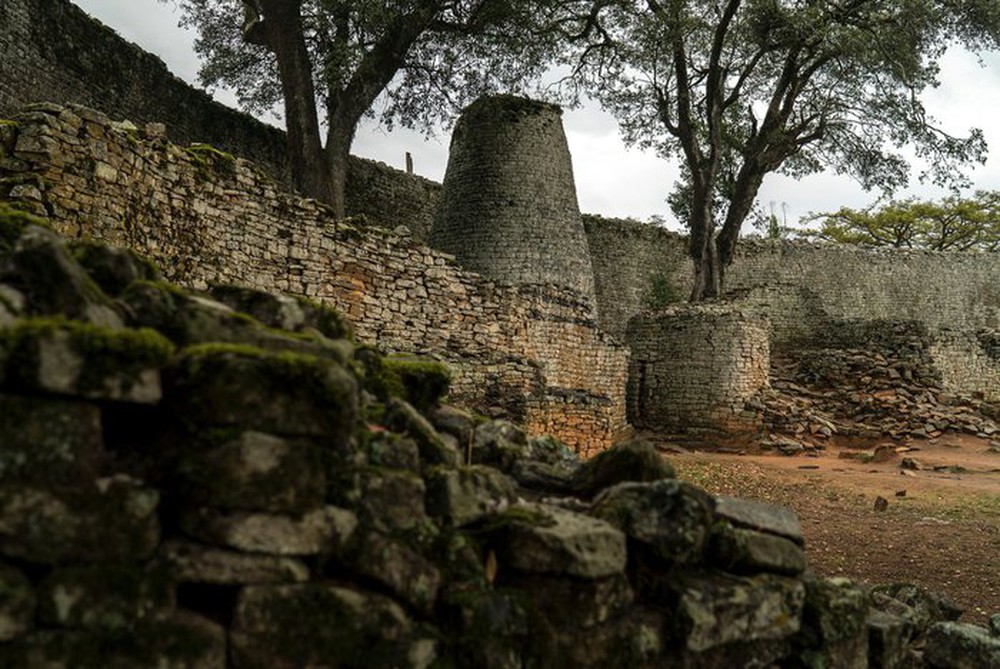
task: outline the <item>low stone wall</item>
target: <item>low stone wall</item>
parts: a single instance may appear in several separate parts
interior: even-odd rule
[[[249,163],[204,147],[179,147],[168,143],[154,124],[138,130],[114,126],[104,115],[82,108],[42,107],[13,117],[16,123],[0,126],[0,199],[24,200],[49,217],[60,233],[70,237],[87,237],[135,249],[159,262],[171,280],[200,289],[211,283],[235,283],[317,299],[342,309],[356,324],[359,336],[390,351],[432,353],[456,366],[455,397],[482,410],[502,409],[533,426],[550,428],[568,442],[582,446],[579,435],[588,434],[593,448],[605,448],[626,426],[624,404],[627,351],[596,328],[589,299],[570,290],[549,286],[510,287],[490,282],[455,266],[450,256],[423,246],[404,234],[377,227],[358,227],[336,220],[324,206],[282,193],[279,187]]]
[[[943,387],[950,393],[976,396],[988,402],[1000,402],[1000,334],[995,330],[984,330],[976,332],[965,332],[949,330],[939,332],[930,349],[930,355],[936,368],[940,373]]]
[[[636,316],[629,323],[627,339],[631,352],[627,398],[630,421],[638,427],[680,432],[695,428],[725,429],[731,427],[746,427],[747,416],[744,412],[744,403],[767,385],[770,362],[769,324],[766,318],[750,310],[730,305],[700,305],[675,307]]]

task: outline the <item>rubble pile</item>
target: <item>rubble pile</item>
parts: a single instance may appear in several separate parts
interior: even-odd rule
[[[914,323],[877,323],[863,327],[844,328],[821,346],[810,346],[772,353],[771,386],[748,402],[746,408],[755,414],[767,433],[760,444],[788,454],[821,449],[836,435],[903,442],[916,438],[935,438],[946,432],[955,432],[991,438],[1000,433],[1000,426],[991,416],[991,406],[980,398],[954,395],[944,391],[929,354],[929,338],[924,326]]]

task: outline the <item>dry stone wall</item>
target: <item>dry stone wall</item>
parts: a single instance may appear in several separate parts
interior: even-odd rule
[[[9,116],[28,104],[48,102],[63,104],[75,103],[101,110],[113,110],[117,118],[128,119],[137,124],[165,123],[174,143],[205,142],[253,162],[282,182],[288,174],[284,132],[218,103],[203,91],[194,88],[172,75],[160,59],[123,39],[111,29],[94,20],[68,0],[2,0],[0,10],[0,118]],[[431,227],[441,185],[376,162],[356,158],[351,161],[346,192],[347,214],[364,216],[387,227],[406,226],[423,239]]]
[[[767,386],[770,363],[769,324],[766,318],[750,309],[718,304],[712,305],[685,305],[642,314],[629,321],[627,338],[631,351],[627,397],[630,421],[636,426],[678,432],[699,428],[717,429],[744,426],[756,417],[743,411],[745,402]]]
[[[214,283],[235,283],[312,298],[339,307],[356,323],[359,336],[391,351],[436,354],[455,366],[455,397],[482,409],[503,410],[536,429],[553,432],[569,443],[603,449],[625,428],[624,391],[628,352],[596,328],[589,298],[571,290],[548,285],[513,287],[491,282],[455,266],[451,257],[415,242],[404,232],[338,222],[324,206],[288,195],[251,164],[206,147],[178,147],[167,142],[155,124],[137,130],[116,126],[101,114],[79,107],[42,106],[14,117],[15,123],[0,127],[4,157],[0,158],[0,198],[23,200],[49,217],[59,232],[70,237],[88,237],[141,251],[162,265],[169,279],[199,289]]]
[[[477,100],[464,111],[454,130],[439,212],[430,236],[430,244],[455,255],[459,263],[489,278],[517,284],[549,283],[567,287],[586,295],[593,295],[593,273],[576,197],[571,160],[561,121],[560,107],[513,96],[494,96]]]

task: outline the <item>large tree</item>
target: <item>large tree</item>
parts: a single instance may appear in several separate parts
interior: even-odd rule
[[[258,112],[283,104],[293,182],[303,194],[328,202],[342,217],[348,156],[359,123],[366,114],[379,115],[384,123],[428,127],[454,113],[456,109],[486,91],[514,89],[540,71],[548,48],[544,39],[531,39],[525,28],[536,19],[527,0],[180,0],[186,23],[198,30],[196,49],[203,59],[201,77],[204,84],[234,86],[242,106]]]
[[[993,0],[592,0],[558,5],[574,5],[577,33],[589,37],[575,59],[579,81],[618,118],[627,141],[658,149],[665,157],[681,156],[682,178],[670,201],[690,229],[690,252],[696,271],[693,301],[718,296],[739,235],[766,174],[779,170],[797,177],[829,168],[855,177],[866,187],[890,191],[908,182],[910,167],[900,150],[906,147],[928,166],[921,176],[943,184],[962,183],[961,166],[984,159],[985,145],[981,132],[973,129],[966,137],[956,137],[937,127],[924,108],[920,93],[937,84],[938,60],[952,44],[976,51],[997,47],[1000,30],[1000,4]]]

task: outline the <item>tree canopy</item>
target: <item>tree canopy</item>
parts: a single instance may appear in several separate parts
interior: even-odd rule
[[[428,126],[453,114],[455,110],[482,94],[498,90],[517,90],[541,71],[551,46],[527,29],[537,17],[528,0],[228,0],[179,0],[185,23],[197,29],[196,50],[203,60],[201,77],[204,84],[233,86],[243,107],[258,112],[283,103],[293,180],[303,193],[331,203],[341,216],[344,210],[343,189],[348,155],[359,121],[368,114],[389,125]]]
[[[921,178],[948,185],[963,184],[961,166],[984,159],[986,147],[980,130],[956,137],[937,126],[924,107],[920,93],[937,84],[938,60],[952,44],[975,51],[997,47],[1000,38],[1000,5],[993,0],[594,0],[575,4],[575,21],[586,41],[575,49],[574,61],[580,84],[617,116],[627,142],[656,149],[666,157],[680,156],[683,176],[670,201],[690,229],[690,253],[697,271],[692,300],[718,296],[741,229],[766,174],[777,170],[797,177],[829,168],[854,177],[864,186],[890,192],[908,182],[911,166],[900,149],[911,150],[928,165]]]
[[[966,198],[951,196],[936,202],[915,200],[893,201],[871,210],[857,210],[843,207],[836,212],[812,216],[811,221],[819,225],[801,233],[808,238],[868,246],[943,251],[1000,251],[1000,191],[977,191],[973,197]]]

